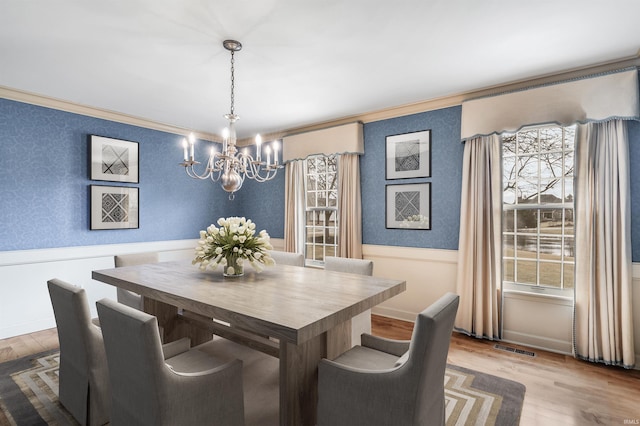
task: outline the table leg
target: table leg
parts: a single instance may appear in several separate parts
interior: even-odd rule
[[[196,346],[211,340],[214,336],[211,332],[194,324],[190,324],[180,318],[178,314],[178,307],[146,297],[143,297],[144,311],[157,317],[158,325],[163,328],[163,343],[168,343],[179,339],[183,337],[189,337],[191,340],[191,346]]]
[[[350,348],[351,334],[351,321],[349,320],[299,345],[280,340],[280,425],[315,425],[317,420],[317,401],[318,365],[321,359],[327,357],[334,358]]]

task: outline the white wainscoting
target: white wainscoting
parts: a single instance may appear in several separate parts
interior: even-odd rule
[[[403,279],[407,281],[407,291],[373,308],[372,313],[409,321],[414,321],[418,313],[447,291],[456,292],[457,260],[457,251],[389,246],[363,245],[364,258],[374,260],[374,276]],[[560,353],[572,354],[573,304],[570,300],[545,296],[506,292],[504,299],[504,340],[510,342]],[[637,364],[640,368],[640,262],[633,265],[633,300],[635,349]]]
[[[49,279],[58,278],[86,289],[92,314],[96,315],[95,302],[103,297],[116,298],[116,292],[114,287],[91,279],[91,270],[114,268],[113,255],[154,251],[158,252],[161,261],[184,259],[192,259],[197,240],[177,240],[139,243],[59,248],[0,252],[0,339],[24,334],[55,327],[55,321],[46,283]]]

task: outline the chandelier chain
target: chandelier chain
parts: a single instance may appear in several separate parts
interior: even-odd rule
[[[234,62],[235,64],[234,55],[234,51],[231,51],[231,112],[230,110],[231,115],[234,115],[234,98],[235,100],[234,93],[235,84],[234,73]]]

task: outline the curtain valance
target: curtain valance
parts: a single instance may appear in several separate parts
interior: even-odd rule
[[[364,154],[363,124],[360,121],[348,124],[326,128],[321,130],[311,131],[289,136],[283,138],[283,162],[286,162],[298,159],[303,159],[311,155],[323,154],[328,155],[343,153]]]
[[[580,123],[605,121],[613,118],[628,119],[639,119],[640,115],[637,68],[633,68],[602,75],[548,85],[494,96],[465,101],[462,105],[462,115],[461,138],[465,140],[478,136],[484,136],[496,133],[515,132],[523,126],[550,123],[565,125]]]

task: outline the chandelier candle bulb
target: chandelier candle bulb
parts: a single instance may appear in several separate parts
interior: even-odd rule
[[[194,153],[195,137],[193,133],[190,133],[189,137],[190,153],[190,160],[193,161],[195,160]]]
[[[278,142],[276,141],[273,142],[274,158],[274,166],[277,166],[278,162]]]
[[[256,145],[256,161],[260,162],[261,160],[261,148],[262,140],[260,135],[258,134],[255,139]]]
[[[266,147],[265,145],[266,159],[266,167],[269,167],[270,163],[270,156],[271,148],[267,145]]]
[[[188,160],[188,146],[186,138],[184,138],[183,137],[182,142],[184,153],[184,161],[187,162]]]

